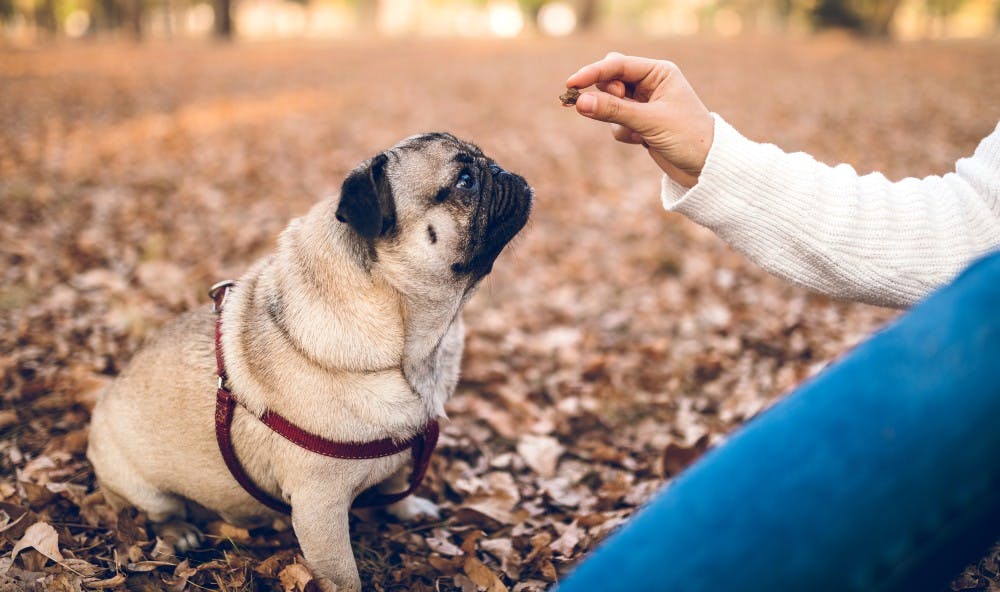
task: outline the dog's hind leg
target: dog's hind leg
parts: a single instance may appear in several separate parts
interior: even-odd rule
[[[134,507],[146,513],[153,524],[154,531],[160,538],[172,543],[177,551],[182,552],[199,547],[202,535],[198,529],[186,521],[187,515],[187,505],[182,497],[164,491],[148,483],[129,465],[128,461],[113,444],[98,438],[92,438],[88,454],[98,476],[98,484],[106,501],[116,511],[126,507]]]
[[[421,517],[438,518],[440,514],[439,507],[429,499],[414,495],[409,495],[401,500],[386,507],[386,511],[401,521],[412,521]],[[402,468],[376,486],[379,492],[388,494],[405,490],[409,484],[409,479],[412,468],[405,464]]]

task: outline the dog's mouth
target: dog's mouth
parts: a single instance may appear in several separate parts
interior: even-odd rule
[[[458,275],[469,275],[474,283],[489,274],[496,259],[508,243],[526,224],[531,210],[533,191],[523,177],[504,170],[492,162],[483,176],[486,182],[480,200],[473,213],[470,228],[470,238],[467,252],[469,256],[466,261],[453,264],[452,269]]]

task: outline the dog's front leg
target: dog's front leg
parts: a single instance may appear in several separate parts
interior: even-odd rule
[[[323,592],[361,592],[361,582],[351,545],[348,512],[352,501],[331,496],[329,491],[318,488],[314,491],[306,491],[292,497],[292,525],[306,561]]]

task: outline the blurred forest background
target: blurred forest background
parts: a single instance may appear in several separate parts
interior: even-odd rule
[[[205,548],[181,557],[151,532],[141,512],[115,513],[105,504],[85,456],[90,412],[98,395],[158,327],[186,310],[207,305],[206,289],[219,279],[239,277],[254,260],[270,252],[287,221],[333,193],[353,166],[410,134],[441,129],[478,143],[504,167],[524,175],[537,192],[532,219],[465,310],[468,333],[462,378],[422,493],[441,505],[442,519],[405,524],[377,513],[352,519],[352,539],[366,589],[381,591],[539,592],[549,588],[676,474],[746,421],[889,321],[898,312],[822,298],[769,276],[708,231],[659,206],[659,171],[642,148],[614,143],[607,128],[558,105],[567,75],[612,50],[676,61],[707,104],[750,138],[896,178],[950,172],[1000,121],[1000,0],[83,0],[0,0],[0,590],[299,591],[314,589],[293,536],[209,523]],[[959,567],[941,590],[1000,591],[1000,545]]]
[[[626,32],[653,35],[688,35],[698,33],[732,35],[744,32],[801,32],[832,28],[845,29],[876,37],[921,38],[992,36],[1000,29],[1000,0],[675,0],[667,1],[645,0],[363,0],[0,0],[0,21],[5,38],[22,43],[61,37],[128,36],[136,39],[213,36],[223,38],[345,37],[362,35],[479,36],[489,35],[507,37],[536,33],[559,36],[581,31]]]

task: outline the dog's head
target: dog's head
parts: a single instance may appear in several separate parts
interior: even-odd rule
[[[339,222],[349,225],[356,236],[367,265],[377,269],[404,293],[432,294],[440,289],[466,291],[491,271],[494,261],[505,246],[525,225],[531,208],[532,190],[523,178],[500,167],[476,146],[445,133],[431,133],[411,137],[372,158],[351,172],[343,184],[336,217]]]

